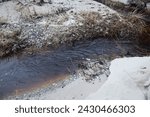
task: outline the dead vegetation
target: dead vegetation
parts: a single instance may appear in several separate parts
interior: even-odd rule
[[[112,24],[112,27],[113,31],[112,29],[110,33],[113,37],[114,35],[117,39],[118,37],[121,38],[119,37],[124,38],[128,39],[127,38],[134,41],[135,40],[138,38],[139,34],[145,25],[144,21],[141,20],[137,17],[133,15],[128,16],[124,17],[125,18],[121,21],[117,21]]]
[[[100,2],[113,9],[117,10],[122,16],[124,20],[120,21],[114,21],[114,23],[109,27],[112,27],[113,30],[110,30],[109,35],[120,39],[120,37],[129,38],[139,45],[150,46],[150,13],[150,9],[145,7],[145,8],[141,6],[140,10],[137,9],[137,7],[133,7],[129,5],[126,5],[122,3],[116,1],[106,0],[94,0]]]
[[[74,25],[72,25],[68,27],[64,26],[62,27],[63,22],[59,23],[55,23],[57,24],[55,25],[60,24],[56,27],[51,26],[52,21],[50,20],[45,30],[45,35],[48,34],[47,39],[42,41],[44,48],[49,47],[57,48],[58,47],[63,44],[72,45],[75,41],[84,40],[89,40],[95,39],[100,37],[104,37],[112,39],[132,40],[136,42],[136,43],[140,42],[141,43],[139,36],[144,35],[142,34],[147,33],[145,30],[146,24],[140,19],[135,15],[136,16],[132,15],[127,17],[119,17],[121,16],[115,14],[105,17],[105,18],[100,14],[96,12],[80,12],[80,13],[74,16],[76,21],[79,21]],[[2,51],[10,50],[6,53],[13,51],[11,51],[13,47],[18,40],[16,39],[19,37],[15,36],[19,34],[15,33],[6,40],[10,42],[5,42],[5,46],[1,46],[4,50]],[[35,46],[31,44],[32,46],[25,50],[34,50],[35,52],[36,49],[39,51],[35,44]],[[68,16],[63,16],[61,15],[56,18],[60,18],[65,17],[64,22],[68,20],[68,19],[65,18]],[[35,49],[30,49],[30,48],[34,48]],[[3,38],[5,37],[7,36],[3,36]],[[10,35],[12,34],[7,34]],[[50,46],[49,44],[50,42]]]
[[[107,6],[113,9],[121,11],[119,10],[125,10],[126,6],[126,5],[122,3],[117,1],[107,0],[94,0],[96,1],[106,5]]]
[[[0,57],[8,55],[11,53],[15,52],[16,50],[20,48],[19,46],[21,42],[20,38],[19,40],[19,36],[21,33],[21,29],[18,27],[14,27],[11,25],[5,24],[1,24],[0,27]]]
[[[139,44],[143,45],[141,46],[147,46],[145,47],[150,48],[150,25],[147,25],[143,27],[139,36],[139,41],[138,39]]]
[[[82,30],[79,32],[83,32],[83,34],[88,34],[88,36],[84,36],[89,38],[104,37],[110,37],[118,39],[128,39],[133,40],[137,38],[145,26],[145,25],[144,21],[143,21],[137,17],[133,15],[127,16],[126,17],[122,16],[122,17],[115,14],[111,15],[110,17],[108,16],[105,18],[104,18],[99,14],[95,12],[85,13],[84,12],[79,15],[83,17],[83,19],[87,19],[82,21],[81,21],[83,25],[81,26]]]
[[[50,11],[45,11],[44,5],[42,6],[29,5],[23,7],[17,4],[17,10],[22,13],[21,18],[24,19],[22,23],[18,24],[24,29],[15,32],[15,30],[11,31],[10,29],[6,28],[7,31],[2,31],[0,27],[0,44],[1,52],[0,56],[2,56],[13,51],[15,51],[14,46],[21,49],[21,48],[26,46],[22,45],[22,40],[27,40],[31,48],[47,47],[51,46],[54,47],[58,47],[63,44],[68,44],[72,45],[75,41],[93,39],[97,38],[102,37],[113,39],[126,40],[131,40],[136,43],[145,44],[150,44],[150,39],[149,33],[150,31],[149,26],[149,22],[147,25],[143,19],[139,18],[137,14],[131,13],[126,14],[112,13],[112,14],[106,11],[106,13],[100,13],[97,11],[89,11],[71,12],[67,12],[72,8],[66,7],[55,7],[51,9],[48,7]],[[108,0],[107,4],[111,7],[116,7],[117,9],[121,9],[125,7],[122,3],[114,2]],[[73,18],[74,24],[64,25],[66,22],[70,22],[70,18]],[[39,20],[38,17],[42,17]],[[41,46],[37,46],[38,43]],[[39,24],[39,22],[42,23],[44,24]],[[45,24],[42,22],[45,21]],[[35,50],[37,49],[32,49]]]
[[[50,5],[46,5],[40,6],[32,4],[25,4],[27,5],[21,4],[17,4],[16,10],[21,13],[21,15],[22,19],[29,20],[35,20],[40,17],[49,17],[51,16],[64,14],[71,9],[71,8],[59,6],[60,7],[56,6],[58,7],[54,7]]]
[[[54,39],[50,41],[55,45],[55,46],[64,43],[72,44],[74,41],[83,40],[93,39],[101,37],[112,38],[117,40],[118,39],[127,40],[131,40],[137,43],[139,42],[139,37],[145,28],[146,25],[145,22],[140,19],[135,15],[126,16],[119,17],[121,16],[115,15],[115,14],[109,17],[103,18],[99,13],[95,12],[82,12],[76,16],[81,16],[75,18],[78,19],[78,24],[74,26],[72,26],[64,30],[63,33],[59,28],[60,32],[58,36],[57,33],[51,37]]]

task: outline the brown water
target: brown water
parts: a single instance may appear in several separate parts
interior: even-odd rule
[[[103,55],[107,55],[112,56],[116,55],[129,56],[135,56],[139,55],[139,54],[134,47],[134,46],[135,45],[130,42],[118,42],[100,39],[98,39],[93,41],[79,42],[75,43],[73,47],[62,47],[58,49],[53,51],[49,51],[43,54],[42,53],[31,55],[26,55],[18,56],[2,59],[0,61],[0,99],[6,99],[4,98],[15,93],[22,92],[26,90],[33,89],[40,87],[46,84],[47,82],[48,86],[51,82],[56,82],[60,80],[65,78],[68,74],[74,74],[78,68],[78,64],[80,61],[84,61],[85,58],[92,58],[96,56]]]

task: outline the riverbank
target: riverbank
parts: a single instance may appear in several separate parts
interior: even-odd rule
[[[56,48],[64,44],[72,45],[75,41],[93,39],[101,37],[111,38],[112,37],[116,39],[123,40],[137,40],[139,36],[143,30],[145,26],[143,21],[136,17],[131,15],[132,16],[124,17],[123,15],[101,3],[91,0],[84,0],[80,1],[80,0],[75,1],[71,0],[60,0],[52,1],[52,4],[46,3],[40,6],[33,2],[25,1],[19,2],[15,0],[11,1],[0,3],[0,50],[1,50],[0,54],[1,58],[3,56],[10,55],[14,53],[18,53],[19,51],[23,52],[27,52],[30,50],[34,51],[48,47],[52,47]]]
[[[48,87],[44,89],[39,90],[35,92],[25,94],[22,96],[10,97],[7,99],[28,99],[32,100],[35,99],[50,100],[48,99],[55,100],[77,100],[75,99],[82,100],[84,99],[89,100],[102,100],[106,99],[109,100],[139,100],[149,100],[150,98],[150,79],[149,75],[150,73],[149,71],[150,67],[149,60],[150,62],[150,57],[134,57],[132,58],[119,58],[112,61],[111,60],[110,71],[110,75],[107,74],[107,72],[103,72],[103,74],[98,74],[97,78],[90,80],[92,81],[87,81],[85,75],[84,76],[80,74],[82,72],[78,72],[79,74],[74,76],[74,80],[68,80],[64,81],[59,84],[53,84],[53,88]]]
[[[140,77],[132,75],[138,79],[131,80],[124,72],[124,64],[126,63],[129,67],[131,61],[138,61],[138,63],[133,64],[138,75],[139,65],[149,65],[148,59],[143,57],[150,54],[147,50],[138,45],[142,44],[149,49],[150,42],[149,23],[141,18],[136,14],[125,14],[120,12],[101,3],[91,0],[56,0],[49,3],[38,4],[29,0],[21,1],[14,0],[0,3],[0,61],[0,99],[111,99],[149,99],[149,84],[145,85],[148,80],[147,76],[148,71],[143,71],[149,69],[149,66],[143,66],[140,74],[147,74],[143,77],[142,81],[136,82]],[[111,91],[115,93],[115,89],[118,90],[117,96],[112,94],[112,97],[106,94],[107,90]],[[129,83],[133,85],[131,92],[129,88],[124,85]],[[131,58],[131,60],[122,57],[137,57],[142,56],[143,58]],[[126,90],[125,96],[122,97],[122,90]],[[102,92],[104,97],[98,95]],[[118,72],[123,74],[117,76]],[[101,87],[104,90],[106,86],[106,90],[101,91]],[[117,80],[121,85],[116,84]],[[113,60],[117,58],[123,58],[122,59]],[[137,94],[133,96],[135,90]],[[116,78],[111,76],[115,74]],[[96,98],[95,98],[91,95],[96,95]],[[143,62],[146,64],[139,64]],[[127,92],[131,94],[129,96]],[[126,71],[128,68],[125,67]]]
[[[1,99],[84,99],[102,87],[108,79],[111,73],[110,68],[110,62],[116,58],[120,58],[126,56],[130,57],[137,56],[143,56],[147,55],[147,53],[144,55],[143,51],[138,51],[138,49],[133,43],[120,41],[120,43],[114,41],[103,39],[86,42],[81,43],[77,43],[72,47],[65,48],[61,48],[56,51],[48,53],[31,55],[29,56],[21,56],[17,58],[7,59],[9,60],[0,61],[0,76],[1,80],[0,91]],[[142,64],[142,60],[138,62]],[[117,66],[116,68],[121,69]]]

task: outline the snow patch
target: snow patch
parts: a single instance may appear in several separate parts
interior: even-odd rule
[[[87,99],[106,99],[110,100],[113,99],[123,99],[125,100],[130,99],[128,100],[137,99],[142,99],[140,100],[146,99],[150,99],[150,86],[149,88],[150,80],[150,57],[135,57],[133,58],[128,58],[116,59],[111,62],[110,71],[111,73],[108,79],[102,87],[96,92],[88,96]],[[147,87],[144,86],[147,85]]]
[[[126,4],[128,4],[128,0],[111,0],[113,1],[120,2]]]
[[[73,16],[70,16],[68,20],[69,21],[64,22],[63,25],[66,26],[72,25],[76,23],[76,22]]]
[[[2,4],[1,2],[0,7],[0,22],[7,23],[18,23],[20,21],[20,17],[21,13],[16,10],[16,3],[11,1],[7,2],[6,2]]]

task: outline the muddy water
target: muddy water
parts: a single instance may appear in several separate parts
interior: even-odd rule
[[[75,43],[72,47],[62,47],[58,49],[53,51],[49,51],[43,54],[42,53],[31,55],[24,55],[18,56],[2,59],[0,61],[0,99],[6,99],[4,98],[15,93],[21,92],[21,93],[25,91],[33,88],[38,86],[39,87],[49,83],[58,81],[65,78],[63,77],[69,74],[74,74],[75,72],[78,68],[78,63],[86,58],[91,58],[95,56],[102,55],[108,55],[112,56],[113,55],[134,56],[139,55],[134,47],[134,44],[133,44],[129,42],[118,42],[100,39],[98,39],[94,41],[80,42]]]

